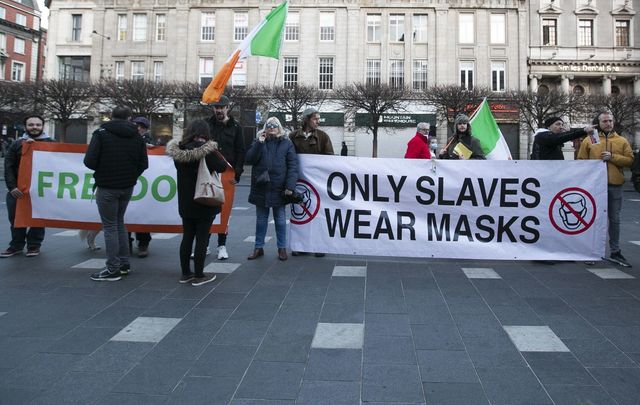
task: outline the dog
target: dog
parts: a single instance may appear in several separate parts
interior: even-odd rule
[[[98,245],[96,245],[95,240],[97,236],[100,232],[100,230],[80,230],[79,235],[81,240],[86,241],[89,250],[94,251],[100,250],[102,248]]]

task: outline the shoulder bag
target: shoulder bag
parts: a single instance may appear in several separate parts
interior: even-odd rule
[[[194,197],[194,201],[197,203],[208,206],[220,206],[225,202],[224,190],[221,179],[220,174],[214,171],[213,173],[209,172],[204,156],[200,161],[199,166]]]

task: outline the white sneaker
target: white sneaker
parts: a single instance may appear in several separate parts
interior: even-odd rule
[[[206,251],[205,255],[208,256],[211,254],[211,251],[209,246],[208,245]],[[190,257],[191,260],[195,259],[194,258],[194,254],[193,251]]]
[[[219,246],[217,249],[217,259],[220,260],[225,260],[229,258],[226,248],[226,246]]]

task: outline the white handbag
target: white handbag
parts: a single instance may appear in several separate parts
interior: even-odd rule
[[[208,168],[204,157],[200,160],[194,197],[194,201],[200,204],[211,206],[219,206],[223,204],[225,200],[224,191],[220,174],[214,171],[213,173],[209,172]]]

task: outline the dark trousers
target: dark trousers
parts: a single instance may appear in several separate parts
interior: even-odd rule
[[[109,189],[98,187],[96,193],[96,201],[103,228],[107,259],[105,264],[110,271],[115,271],[119,270],[121,266],[129,265],[129,257],[130,253],[128,243],[128,238],[124,223],[124,216],[132,194],[133,187],[125,189]]]
[[[45,228],[38,228],[34,227],[28,228],[14,228],[14,222],[16,213],[17,199],[7,192],[6,201],[8,214],[8,218],[10,223],[11,239],[9,246],[18,250],[22,250],[26,244],[28,248],[34,247],[39,248],[44,240],[45,234]]]
[[[136,232],[135,235],[135,239],[137,242],[139,247],[142,246],[144,247],[149,245],[152,238],[150,233],[146,233]],[[130,242],[133,242],[133,238],[131,236],[132,232],[128,232]]]
[[[203,277],[204,264],[209,236],[209,230],[215,217],[199,219],[182,218],[183,230],[183,236],[180,248],[180,262],[183,275],[190,275],[190,258],[192,251],[193,243],[195,238],[194,261],[194,271],[195,277]]]

